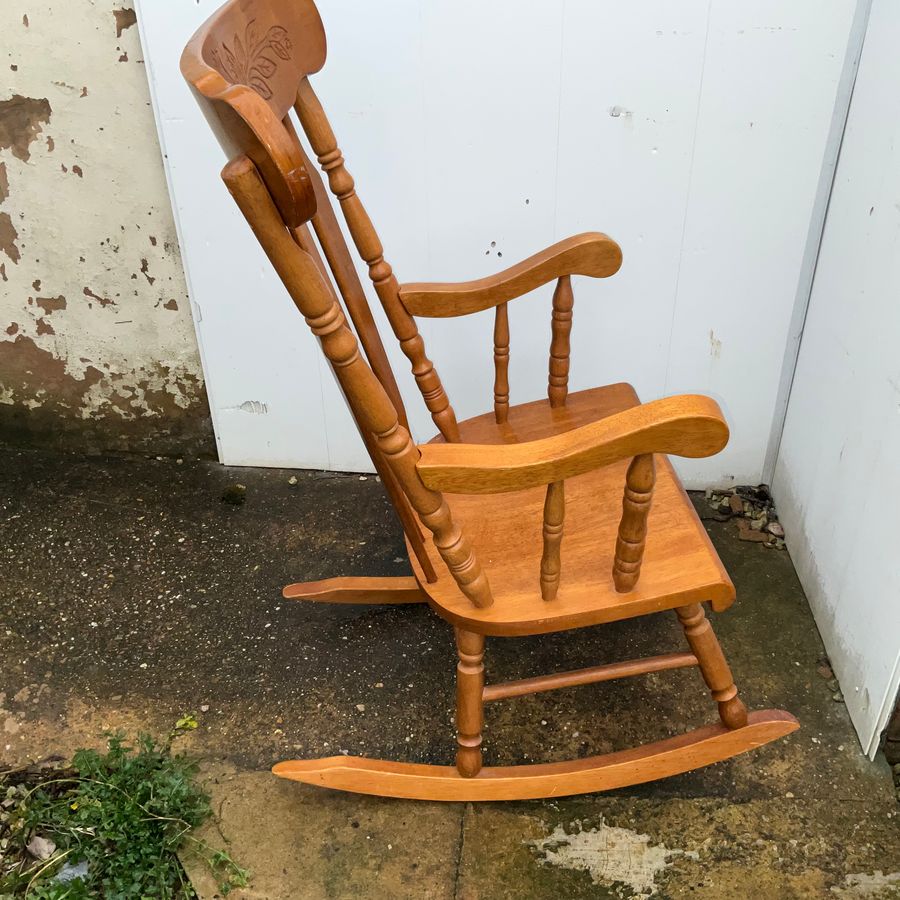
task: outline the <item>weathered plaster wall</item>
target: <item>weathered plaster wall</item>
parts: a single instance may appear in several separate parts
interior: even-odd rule
[[[130,0],[5,0],[0,6],[0,32],[3,36],[0,85],[0,442],[98,451],[110,449],[192,454],[213,452],[213,440],[198,351],[152,113],[140,41]]]

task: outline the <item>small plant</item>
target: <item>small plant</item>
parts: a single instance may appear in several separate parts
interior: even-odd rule
[[[222,893],[247,884],[248,874],[225,852],[213,850],[190,833],[211,815],[209,797],[196,782],[196,763],[183,754],[171,752],[174,739],[197,725],[193,717],[185,716],[159,746],[149,735],[140,734],[134,747],[126,744],[123,733],[108,734],[107,751],[78,750],[69,769],[44,771],[38,779],[15,779],[14,773],[0,774],[0,900],[82,900],[86,898],[173,898],[179,900],[196,896],[175,853],[188,849],[205,860],[216,876]]]

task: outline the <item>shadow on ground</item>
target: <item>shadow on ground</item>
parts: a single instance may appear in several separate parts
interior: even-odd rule
[[[283,584],[338,575],[408,574],[399,527],[375,477],[224,468],[214,464],[128,458],[96,459],[0,450],[0,660],[0,761],[14,763],[101,743],[104,729],[166,731],[182,713],[193,711],[201,722],[188,747],[203,756],[220,822],[208,831],[256,875],[246,897],[265,898],[673,898],[884,898],[900,896],[900,819],[888,767],[864,759],[842,704],[819,670],[824,651],[787,553],[738,542],[731,523],[705,523],[739,591],[734,609],[713,620],[749,707],[784,707],[800,718],[802,730],[778,743],[710,768],[649,785],[565,800],[479,805],[413,803],[343,795],[280,781],[266,772],[275,760],[345,752],[435,763],[452,760],[453,649],[450,628],[425,607],[336,607],[280,600]],[[697,671],[685,670],[517,699],[488,707],[486,754],[492,764],[562,759],[597,753],[667,736],[716,718]],[[683,638],[673,615],[660,615],[561,635],[488,641],[488,679],[498,680],[682,648]],[[247,485],[245,504],[232,507],[219,498],[235,480]],[[201,896],[215,894],[199,879]]]

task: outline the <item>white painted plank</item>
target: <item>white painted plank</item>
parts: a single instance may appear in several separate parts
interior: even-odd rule
[[[646,399],[682,390],[709,392],[722,398],[735,431],[724,456],[681,467],[691,485],[760,478],[802,251],[845,50],[853,0],[777,5],[769,0],[734,9],[719,0],[617,4],[578,0],[557,4],[504,1],[399,0],[374,7],[323,0],[320,5],[329,36],[330,60],[315,80],[359,188],[400,280],[463,280],[498,270],[564,236],[588,229],[605,230],[623,244],[623,272],[606,282],[576,279],[572,388],[628,379]],[[205,314],[198,326],[223,458],[233,462],[369,468],[364,453],[315,347],[258,258],[238,274],[222,263],[250,253],[250,244],[214,174],[220,156],[176,69],[180,48],[215,0],[189,4],[160,0],[142,7],[141,15],[194,298]],[[490,314],[420,324],[428,346],[461,418],[490,408],[492,379]],[[512,304],[512,401],[544,396],[549,336],[549,287]],[[379,309],[379,321],[419,439],[434,430]],[[220,298],[223,290],[258,291],[263,290],[249,318],[236,316],[237,302]],[[268,414],[252,416],[239,409],[246,400],[266,402]],[[761,356],[762,379],[747,378],[748,360]],[[758,129],[750,141],[738,125],[751,113]],[[711,365],[709,331],[721,342],[721,359]]]
[[[779,511],[787,529],[791,554],[808,596],[863,747],[873,755],[895,696],[900,665],[900,527],[892,501],[900,494],[900,310],[900,205],[900,96],[892,87],[900,78],[900,9],[888,0],[875,0],[850,112],[819,259],[774,482]]]
[[[733,434],[726,450],[710,461],[684,461],[679,468],[689,481],[709,479],[722,484],[758,483],[768,443],[787,336],[810,218],[816,200],[820,173],[855,6],[850,0],[800,0],[787,4],[774,0],[735,4],[729,0],[712,0],[697,131],[668,356],[664,393],[703,392],[717,397],[726,411]]]

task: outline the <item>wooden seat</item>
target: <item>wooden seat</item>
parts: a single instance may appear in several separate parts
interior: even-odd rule
[[[230,0],[193,36],[182,57],[182,71],[206,110],[230,159],[221,177],[307,324],[320,341],[403,528],[414,577],[342,578],[288,585],[284,597],[311,602],[370,603],[427,603],[454,627],[457,655],[456,765],[451,767],[349,757],[285,761],[272,769],[279,776],[321,786],[386,796],[443,800],[520,799],[608,789],[676,774],[753,749],[799,727],[792,715],[779,710],[747,712],[701,602],[721,612],[734,600],[734,590],[666,456],[708,457],[725,447],[729,430],[714,400],[687,394],[641,404],[630,385],[619,384],[568,394],[574,300],[572,277],[608,278],[618,272],[623,254],[614,240],[597,231],[569,237],[494,275],[466,283],[398,283],[309,78],[324,65],[327,44],[313,0]],[[513,696],[680,668],[697,667],[718,709],[720,722],[630,750],[560,763],[494,768],[483,766],[481,740],[485,704]],[[545,633],[633,617],[674,608],[688,647],[660,655],[488,686],[484,678],[485,637]],[[446,318],[494,308],[494,412],[459,423],[437,371],[427,354],[414,317]],[[555,280],[550,317],[547,400],[511,403],[509,302]],[[328,192],[332,194],[440,436],[416,446],[409,432],[406,410]],[[325,178],[311,164],[314,155]]]
[[[500,494],[446,495],[454,519],[474,543],[494,593],[494,603],[483,610],[473,606],[441,563],[432,539],[426,537],[425,545],[439,575],[437,581],[429,583],[411,553],[418,581],[437,612],[455,625],[489,635],[521,635],[548,632],[611,621],[682,606],[699,601],[710,601],[717,612],[734,602],[734,588],[667,459],[659,460],[654,497],[647,524],[648,534],[640,580],[629,593],[618,593],[612,579],[613,557],[621,514],[620,506],[628,459],[567,480],[565,530],[573,536],[565,538],[558,596],[550,602],[543,600],[538,579],[543,548],[541,515],[546,492],[539,488]],[[463,442],[487,444],[516,443],[566,431],[640,404],[631,385],[619,384],[570,394],[565,408],[553,409],[547,399],[510,408],[508,422],[498,425],[492,413],[458,423]],[[510,523],[515,523],[517,553],[509,554]]]

